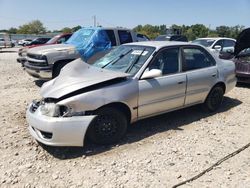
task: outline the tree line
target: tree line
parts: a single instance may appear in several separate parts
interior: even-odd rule
[[[186,25],[176,25],[174,24],[169,27],[165,25],[154,26],[152,25],[146,24],[148,25],[139,25],[134,28],[134,31],[147,35],[149,38],[153,39],[159,35],[162,35],[166,34],[166,29],[175,30],[180,30],[183,36],[184,35],[187,37],[189,41],[193,40],[197,38],[208,37],[222,37],[237,38],[238,34],[244,29],[244,26],[238,25],[231,27],[222,25],[215,28],[216,29],[211,29],[202,24],[195,24],[190,26]]]
[[[55,33],[69,33],[74,32],[81,28],[81,26],[79,25],[76,26],[71,28],[69,27],[65,27],[59,30],[55,30],[51,31],[46,29],[46,28],[40,20],[34,20],[30,22],[22,25],[17,28],[11,27],[10,29],[6,30],[0,30],[0,32],[5,32],[11,34],[38,34]]]
[[[147,35],[150,39],[153,39],[159,35],[160,35],[166,34],[166,29],[174,30],[178,30],[190,40],[193,40],[197,38],[206,37],[222,37],[237,38],[238,34],[244,29],[244,26],[240,25],[232,26],[233,27],[225,26],[226,25],[219,26],[214,29],[210,29],[210,28],[202,24],[186,25],[178,25],[174,24],[169,27],[163,24],[164,25],[153,25],[148,24],[144,25],[139,25],[132,29],[139,33]],[[10,34],[36,34],[57,33],[59,32],[66,33],[74,32],[81,28],[79,25],[71,28],[69,27],[65,27],[60,30],[48,31],[41,21],[37,20],[35,20],[28,23],[22,25],[17,28],[13,28],[13,27],[7,30],[0,30],[0,32],[6,32]]]

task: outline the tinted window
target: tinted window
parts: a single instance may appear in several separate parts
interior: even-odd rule
[[[224,40],[223,48],[224,47],[234,47],[235,46],[235,42],[232,40]]]
[[[170,41],[180,41],[187,42],[188,41],[186,37],[186,36],[179,35],[175,35],[170,37]]]
[[[178,58],[179,50],[178,48],[173,48],[169,49],[165,49],[159,52],[153,60],[151,64],[149,66],[149,70],[154,69],[158,69],[162,70],[162,73],[163,75],[175,73],[179,71],[179,62]]]
[[[221,46],[222,48],[223,44],[223,40],[218,40],[213,47],[214,48],[216,46]]]
[[[116,46],[117,44],[116,45],[116,40],[115,35],[113,30],[105,30],[108,36],[110,41],[111,41],[111,46]]]
[[[118,33],[120,41],[121,44],[128,43],[132,42],[132,37],[129,31],[121,30],[119,30]]]
[[[198,39],[191,42],[194,43],[202,45],[206,47],[210,47],[214,42],[216,40],[210,39]]]
[[[184,71],[193,70],[208,67],[215,65],[215,61],[208,53],[201,49],[197,48],[184,48],[183,50],[184,56],[184,60],[183,67]]]

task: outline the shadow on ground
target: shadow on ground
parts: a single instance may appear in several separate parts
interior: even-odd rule
[[[198,105],[180,110],[168,113],[150,118],[145,119],[131,125],[128,130],[127,135],[117,144],[122,145],[132,143],[139,141],[156,134],[170,130],[176,130],[183,131],[182,126],[184,126],[191,123],[215,114],[218,113],[222,113],[231,109],[243,103],[237,99],[229,98],[230,97],[225,97],[222,105],[220,109],[215,113],[208,113],[201,109],[201,105]],[[117,145],[101,146],[93,144],[87,142],[83,148],[79,147],[54,147],[46,146],[41,144],[42,147],[50,154],[57,158],[62,159],[68,159],[80,157],[84,155],[87,156],[95,155],[109,150],[117,146]]]
[[[35,83],[38,87],[42,87],[42,85],[46,82],[48,81],[45,80],[36,80],[34,81]]]
[[[246,88],[250,89],[250,82],[249,84],[247,83],[237,83],[236,87],[245,88]]]

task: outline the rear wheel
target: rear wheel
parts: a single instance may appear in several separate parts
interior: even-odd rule
[[[222,87],[218,86],[217,86],[213,88],[212,89],[207,97],[207,98],[204,104],[205,107],[208,111],[213,112],[217,110],[220,106],[223,100],[224,91]]]
[[[126,117],[125,114],[115,108],[108,107],[104,107],[97,111],[97,115],[90,125],[87,135],[89,139],[93,142],[97,144],[110,144],[115,143],[121,139],[125,134],[127,129],[127,124],[128,122]]]

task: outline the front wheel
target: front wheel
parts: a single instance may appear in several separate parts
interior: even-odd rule
[[[52,78],[54,78],[58,76],[60,74],[61,70],[68,62],[58,62],[60,63],[56,63],[53,68],[52,74]]]
[[[223,100],[224,91],[222,87],[218,86],[217,86],[212,89],[207,97],[207,98],[204,104],[205,107],[208,111],[213,112],[217,110],[220,106]]]
[[[97,144],[110,144],[115,143],[121,139],[125,134],[127,129],[127,124],[128,122],[126,117],[125,114],[115,108],[108,107],[104,107],[97,111],[97,115],[94,119],[90,125],[87,135],[89,139],[93,142]]]

